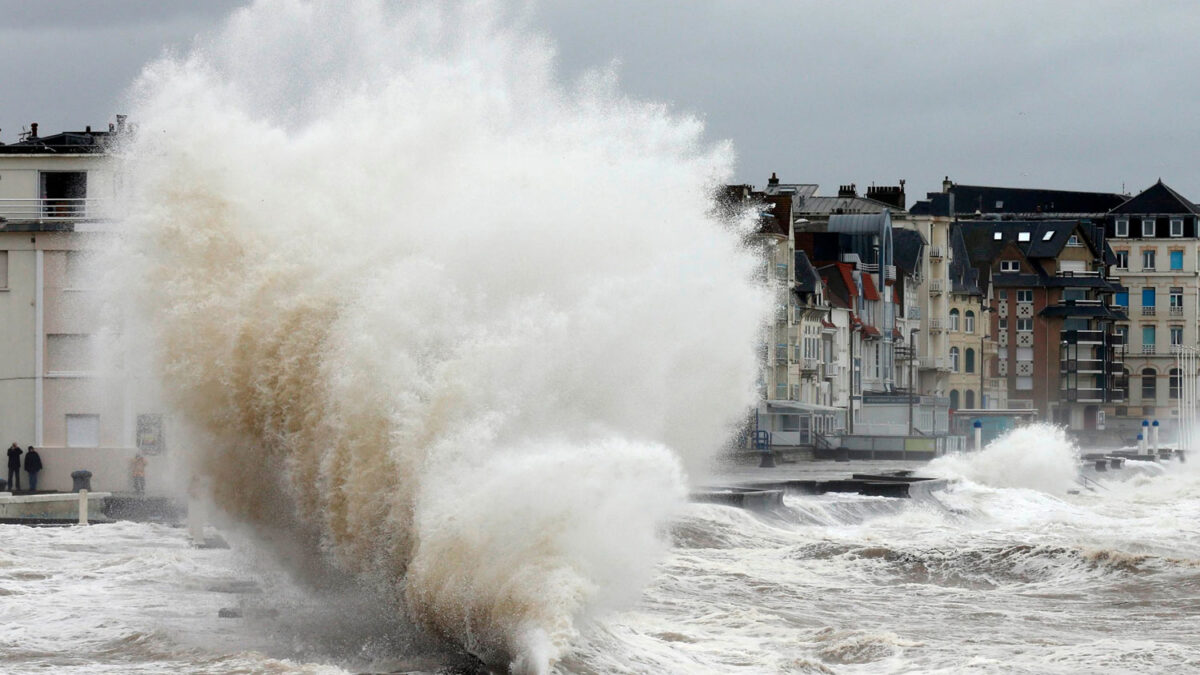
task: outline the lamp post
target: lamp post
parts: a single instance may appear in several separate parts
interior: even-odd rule
[[[914,436],[914,398],[916,391],[914,376],[914,362],[916,359],[916,351],[915,334],[919,332],[919,328],[911,328],[909,334],[909,394],[908,398],[909,426],[909,436]]]

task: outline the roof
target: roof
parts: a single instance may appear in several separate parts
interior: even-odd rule
[[[796,290],[803,292],[814,293],[818,290],[818,286],[821,282],[821,278],[809,260],[805,252],[801,250],[796,250],[794,257],[794,266],[796,282]]]
[[[955,228],[962,232],[966,251],[973,266],[994,260],[1008,244],[1014,244],[1029,258],[1056,258],[1069,241],[1071,235],[1078,232],[1083,235],[1081,242],[1089,247],[1093,255],[1100,255],[1089,228],[1082,227],[1080,220],[1009,221],[985,220],[960,222],[955,223]]]
[[[876,288],[871,274],[864,274],[859,275],[862,281],[863,293],[864,298],[868,300],[873,300],[877,301],[881,299],[880,295]]]
[[[63,132],[49,136],[28,138],[13,144],[0,144],[0,154],[82,154],[101,153],[107,150],[110,131],[94,132],[88,131],[79,131]]]
[[[913,274],[918,268],[921,262],[922,249],[927,243],[921,233],[915,230],[898,228],[893,230],[893,259],[896,266],[909,274]]]
[[[817,196],[804,197],[797,210],[799,214],[811,215],[877,213],[897,210],[895,206],[865,197]]]
[[[1032,215],[1037,214],[1101,214],[1106,213],[1126,201],[1126,196],[1114,193],[967,185],[954,184],[945,192],[927,193],[927,199],[914,204],[910,210],[912,214],[949,216],[953,215],[988,214]],[[953,214],[949,211],[953,194]]]
[[[1111,210],[1112,214],[1200,214],[1200,208],[1162,182],[1161,177],[1155,184]]]

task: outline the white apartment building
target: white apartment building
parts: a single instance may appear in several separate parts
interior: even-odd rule
[[[118,132],[70,132],[39,138],[35,124],[32,133],[20,142],[0,146],[0,346],[0,443],[37,447],[44,463],[38,489],[68,491],[72,486],[71,471],[92,471],[92,489],[115,491],[131,490],[130,461],[139,448],[149,456],[148,487],[154,490],[165,463],[159,459],[165,448],[162,410],[139,399],[137,390],[119,373],[121,364],[101,361],[101,343],[112,335],[105,329],[118,323],[106,314],[89,272],[90,255],[109,231],[106,209],[118,190],[105,144]]]

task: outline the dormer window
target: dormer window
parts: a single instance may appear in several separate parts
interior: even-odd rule
[[[1047,231],[1049,232],[1044,233],[1042,241],[1045,242],[1050,241],[1053,237],[1055,232],[1051,231]]]
[[[1029,242],[1031,236],[1029,232],[1018,232],[1018,242]]]
[[[1129,222],[1127,218],[1120,218],[1115,220],[1115,237],[1128,237],[1129,229]]]
[[[1183,219],[1174,218],[1170,220],[1170,237],[1183,237]]]
[[[998,241],[1002,240],[1002,233],[997,231],[993,233],[993,240]]]
[[[1019,272],[1020,268],[1020,263],[1016,260],[1003,260],[1000,262],[1001,268],[1001,272]]]
[[[1142,224],[1142,237],[1155,237],[1155,220],[1152,218],[1143,218],[1141,222]]]
[[[1081,245],[1078,236],[1073,234],[1069,237],[1066,245],[1070,247],[1080,247]]]

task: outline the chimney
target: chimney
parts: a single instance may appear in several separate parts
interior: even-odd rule
[[[775,172],[772,172],[771,176],[768,181],[768,187],[774,187],[779,185],[779,180],[777,177]]]
[[[108,129],[109,133],[113,133],[115,130],[115,126],[112,122],[108,124]]]
[[[30,125],[31,127],[30,138],[38,138],[38,123],[35,122]]]
[[[116,131],[119,133],[124,133],[126,124],[127,115],[118,114],[116,117]]]
[[[90,125],[87,125],[85,129],[85,133],[90,134],[92,133],[92,129]]]
[[[942,193],[948,193],[953,186],[953,182],[949,180],[948,176],[946,176],[943,181],[942,188]]]
[[[857,197],[856,189],[856,185],[852,183],[848,185],[840,185],[839,190],[838,197]]]

